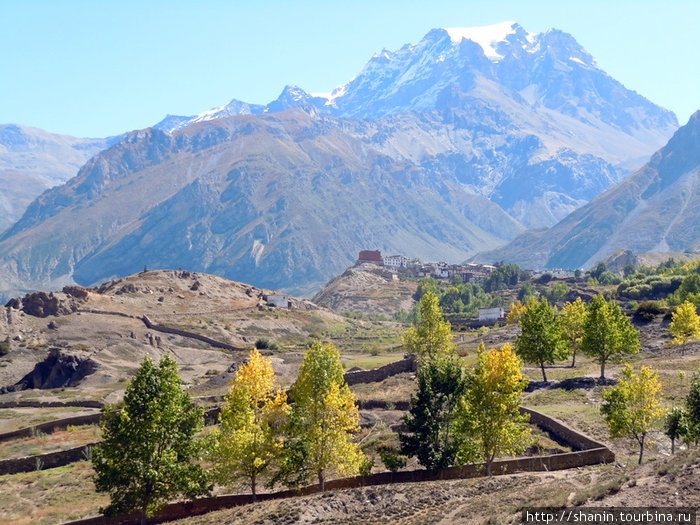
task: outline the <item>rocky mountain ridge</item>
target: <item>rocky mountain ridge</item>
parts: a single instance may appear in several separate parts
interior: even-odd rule
[[[529,268],[587,268],[622,248],[634,253],[657,252],[681,252],[700,253],[700,110],[692,116],[687,124],[679,129],[664,147],[652,156],[649,163],[620,183],[570,215],[550,229],[537,232],[526,232],[501,249],[478,255],[476,260],[501,260],[517,263]]]
[[[117,140],[116,138],[98,139],[86,139],[51,133],[35,128],[13,124],[1,124],[0,129],[0,231],[4,230],[20,218],[31,201],[48,188],[64,183],[76,174],[82,165],[91,157]]]

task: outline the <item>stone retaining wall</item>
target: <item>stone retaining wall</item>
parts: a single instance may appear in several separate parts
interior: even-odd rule
[[[103,402],[94,400],[74,401],[43,401],[21,400],[14,401],[6,401],[0,402],[0,408],[58,408],[71,407],[94,408],[102,409],[105,405]]]
[[[168,327],[163,325],[155,324],[145,315],[140,318],[145,323],[146,327],[155,331],[177,335],[179,335],[183,337],[195,339],[206,343],[213,347],[225,349],[233,351],[241,351],[246,350],[246,348],[233,346],[233,345],[215,340],[203,335],[175,328]]]
[[[38,432],[45,433],[51,433],[59,429],[63,429],[71,425],[75,426],[82,425],[95,424],[99,423],[101,416],[101,411],[97,413],[71,417],[47,422],[5,433],[0,435],[0,442],[26,437],[30,437]]]
[[[399,401],[393,402],[382,400],[369,399],[371,400],[358,400],[357,404],[361,410],[371,410],[375,409],[407,411],[411,404],[407,401]]]
[[[405,358],[374,369],[350,372],[345,373],[345,379],[348,385],[364,383],[379,382],[384,380],[391,376],[406,372],[415,372],[417,368],[417,360],[415,355],[408,355]]]
[[[98,443],[92,443],[70,449],[32,456],[0,460],[0,475],[13,474],[60,467],[77,461],[86,460],[90,457],[89,450]]]
[[[534,410],[520,406],[520,412],[530,414],[530,422],[547,431],[555,437],[569,445],[576,451],[604,448],[607,446],[571,428],[559,421]]]

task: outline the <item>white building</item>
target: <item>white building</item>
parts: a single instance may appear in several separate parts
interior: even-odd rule
[[[267,305],[272,306],[283,308],[289,308],[290,304],[289,297],[283,294],[272,294],[266,296]]]
[[[408,258],[402,255],[393,255],[389,256],[384,256],[383,261],[384,266],[387,266],[397,268],[406,268],[409,262]]]
[[[495,308],[479,309],[479,321],[497,321],[505,318],[505,313],[504,308],[500,307]]]

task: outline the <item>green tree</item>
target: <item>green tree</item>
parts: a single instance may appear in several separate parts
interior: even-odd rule
[[[103,510],[107,516],[139,510],[142,523],[169,500],[180,495],[190,498],[208,493],[211,488],[205,473],[197,463],[201,447],[195,435],[203,426],[203,410],[193,405],[189,395],[183,390],[176,362],[166,355],[157,367],[147,355],[135,377],[127,386],[122,403],[106,407],[101,423],[103,441],[95,446],[92,458],[95,475],[94,480],[97,492],[109,492],[111,503]]]
[[[518,292],[517,297],[518,301],[523,303],[527,303],[530,299],[536,297],[536,291],[531,281],[525,281],[521,286]]]
[[[458,433],[462,435],[460,452],[458,457],[461,463],[471,462],[475,456],[485,462],[485,473],[490,477],[492,463],[497,455],[506,454],[515,454],[523,450],[529,442],[530,432],[527,422],[530,417],[520,414],[519,409],[522,393],[528,382],[522,372],[522,362],[509,343],[498,349],[493,349],[486,352],[484,345],[480,346],[478,353],[478,363],[474,371],[468,375],[466,392],[460,403],[456,425]]]
[[[700,371],[693,374],[689,392],[686,398],[686,404],[685,408],[687,437],[689,442],[694,442],[697,444],[700,439]]]
[[[692,273],[683,278],[683,279],[677,290],[669,298],[669,302],[672,304],[679,304],[685,301],[690,301],[698,307],[700,307],[700,274],[696,273]]]
[[[575,301],[565,303],[562,312],[560,319],[563,332],[564,339],[572,356],[572,362],[571,367],[575,367],[576,357],[577,351],[579,350],[584,332],[584,324],[586,316],[586,306],[578,296]]]
[[[512,288],[518,284],[522,272],[518,265],[514,264],[508,264],[497,267],[483,283],[484,288],[487,292],[491,292],[503,289]]]
[[[581,342],[581,350],[601,365],[600,379],[604,379],[605,366],[608,361],[619,361],[622,355],[638,353],[640,348],[639,335],[627,318],[616,303],[608,303],[602,295],[598,295],[588,306],[584,327],[584,332]]]
[[[220,429],[213,431],[210,455],[213,465],[213,472],[216,482],[234,487],[242,478],[246,480],[254,497],[256,493],[256,483],[269,471],[281,455],[282,447],[281,434],[289,408],[286,402],[286,394],[276,383],[271,359],[263,357],[256,348],[250,352],[249,361],[237,369],[226,398],[226,402],[219,415]]]
[[[600,262],[592,269],[591,269],[589,273],[592,278],[597,280],[601,277],[603,273],[607,271],[607,267],[605,263],[604,262]]]
[[[527,304],[527,308],[521,315],[520,321],[521,325],[521,333],[516,340],[516,350],[519,356],[525,361],[539,365],[542,371],[543,381],[547,381],[545,369],[545,364],[552,364],[557,360],[566,357],[566,347],[562,338],[562,330],[555,313],[554,307],[550,306],[546,298],[539,300],[533,298]]]
[[[465,391],[466,385],[462,360],[453,352],[441,352],[421,360],[417,372],[418,392],[411,396],[409,412],[404,418],[406,432],[399,433],[402,455],[415,456],[421,465],[433,471],[438,471],[454,464],[460,447],[453,423],[458,404]]]
[[[553,304],[563,300],[570,292],[570,288],[564,283],[556,283],[556,284],[547,290],[546,289],[545,295],[549,301]]]
[[[683,345],[694,339],[700,338],[700,317],[697,313],[696,307],[691,301],[686,301],[680,305],[672,315],[672,320],[669,328],[670,332],[674,337],[673,344],[678,345]]]
[[[426,293],[431,292],[436,295],[438,295],[439,289],[439,284],[437,280],[431,277],[425,277],[419,280],[417,289],[413,296],[416,301],[420,301]]]
[[[354,394],[350,390],[345,380],[338,350],[333,345],[314,342],[306,353],[297,378],[290,391],[292,401],[287,436],[284,446],[283,464],[277,480],[282,480],[291,486],[297,486],[308,481],[314,475],[317,479],[322,492],[325,488],[325,481],[330,472],[346,475],[356,475],[366,458],[351,435],[359,430],[359,415]]]
[[[686,418],[683,409],[679,407],[675,407],[667,411],[664,422],[664,434],[671,439],[672,451],[671,449],[673,455],[675,452],[675,441],[680,438],[686,436],[687,432],[685,421]]]
[[[646,366],[642,366],[639,373],[635,373],[631,365],[627,365],[623,368],[622,375],[617,385],[606,390],[603,394],[604,401],[601,407],[601,412],[608,426],[612,437],[633,437],[640,446],[639,464],[642,463],[646,435],[653,427],[656,421],[664,412],[660,407],[661,384],[657,372]]]
[[[433,356],[439,353],[448,353],[454,350],[455,346],[452,341],[451,324],[445,320],[436,295],[428,290],[422,297],[418,305],[418,321],[410,326],[404,333],[402,339],[404,348],[409,352],[416,354],[420,357]]]

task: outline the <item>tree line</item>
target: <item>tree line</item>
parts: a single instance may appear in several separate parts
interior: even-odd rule
[[[603,295],[597,295],[587,306],[579,297],[575,301],[565,303],[560,313],[545,297],[532,297],[525,305],[518,301],[511,306],[506,323],[520,322],[521,333],[516,340],[516,350],[524,361],[538,365],[542,373],[543,381],[547,381],[545,367],[572,356],[571,366],[575,368],[577,351],[581,351],[600,365],[600,379],[604,381],[606,363],[619,362],[624,355],[639,353],[640,347],[639,334],[617,303],[606,300]],[[676,308],[672,315],[669,330],[673,338],[672,345],[682,345],[700,337],[700,317],[694,304],[687,300]]]

